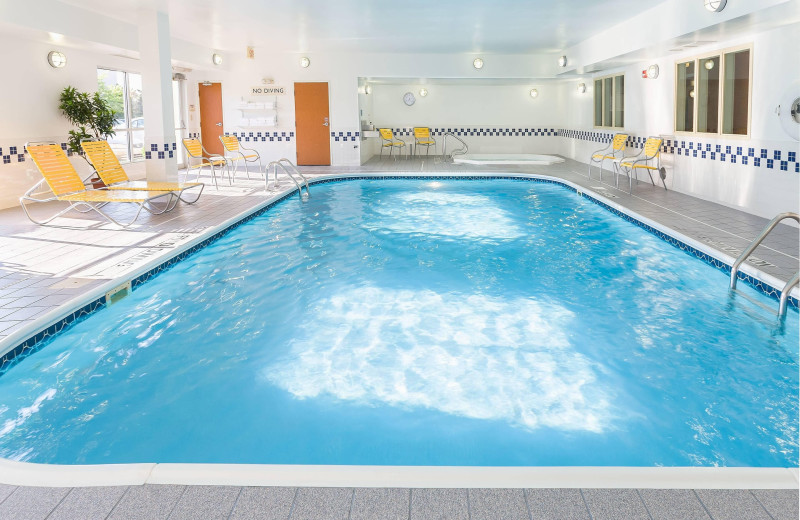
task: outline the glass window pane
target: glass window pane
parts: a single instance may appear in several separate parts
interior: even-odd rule
[[[720,56],[699,59],[698,77],[697,102],[698,116],[698,132],[718,133],[719,109],[720,67]]]
[[[750,49],[725,54],[724,59],[725,70],[724,75],[724,86],[723,133],[730,134],[746,135],[748,131],[748,124],[750,77]]]
[[[130,133],[131,138],[132,160],[135,161],[144,160],[144,141],[145,136],[143,130],[132,130]]]
[[[128,80],[129,104],[130,102],[129,111],[131,123],[131,128],[144,128],[143,110],[142,101],[142,78],[140,74],[128,73]]]
[[[613,106],[612,99],[612,90],[613,78],[607,78],[603,80],[604,84],[603,93],[603,100],[604,104],[603,109],[603,126],[609,127],[613,126],[612,121],[612,110]]]
[[[614,127],[624,127],[624,76],[621,75],[614,78],[614,89],[613,93],[614,101]]]
[[[98,91],[102,99],[108,103],[115,115],[115,128],[127,128],[127,123],[124,98],[124,80],[125,73],[117,71],[102,69],[97,69]]]
[[[594,126],[602,127],[602,105],[603,95],[602,80],[595,80],[594,85]]]
[[[694,130],[695,62],[690,60],[690,62],[678,63],[676,67],[676,77],[677,81],[676,98],[676,123],[675,127],[676,131],[681,131],[690,132]]]
[[[128,132],[125,130],[116,130],[116,134],[108,138],[107,140],[117,158],[121,162],[129,162],[130,159],[128,153]]]

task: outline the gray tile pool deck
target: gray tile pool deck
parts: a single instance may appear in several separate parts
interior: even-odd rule
[[[445,489],[299,488],[159,485],[68,488],[20,487],[0,484],[0,519],[182,518],[341,519],[501,519],[594,519],[798,519],[798,490],[563,489]],[[76,297],[113,279],[122,278],[156,258],[169,258],[177,248],[208,230],[251,209],[273,194],[265,192],[263,181],[240,179],[232,186],[222,186],[218,191],[208,185],[199,203],[159,216],[143,215],[134,227],[121,231],[89,215],[74,214],[43,227],[30,223],[19,208],[0,211],[0,342],[39,317],[53,313]],[[392,160],[374,159],[360,167],[302,167],[310,177],[327,174],[368,172],[457,173],[486,172],[536,173],[561,178],[594,191],[639,214],[735,258],[767,224],[767,219],[642,182],[634,186],[633,196],[585,175],[586,165],[569,160],[557,165],[520,167],[455,165],[436,162],[432,159]],[[796,227],[781,224],[754,254],[751,264],[784,282],[799,268],[800,236]],[[36,208],[37,215],[49,212],[48,208]],[[610,172],[605,172],[605,183],[611,180]],[[283,177],[282,188],[292,183]],[[127,212],[123,209],[112,214],[122,216]]]

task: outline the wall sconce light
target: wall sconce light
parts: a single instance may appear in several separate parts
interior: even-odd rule
[[[367,95],[371,94],[372,92],[372,86],[369,84],[368,83],[365,87],[365,91]]]
[[[57,51],[52,51],[48,53],[47,58],[48,62],[52,67],[57,68],[63,68],[66,64],[67,60],[65,54],[61,52]]]
[[[364,86],[359,86],[357,90],[358,92],[358,94],[366,94],[366,87]]]
[[[422,97],[426,97],[428,94],[428,90],[424,87],[419,90],[419,95]]]
[[[216,53],[212,54],[212,63],[217,66],[221,64],[223,60],[222,56]]]
[[[307,57],[302,57],[300,61],[300,66],[303,68],[308,68],[310,65],[310,59]]]
[[[568,61],[566,56],[564,55],[558,58],[558,66],[563,68],[567,66]]]
[[[692,98],[696,97],[695,96],[695,92],[693,88],[689,93],[689,96]]]
[[[580,94],[584,94],[586,91],[586,84],[584,83],[579,83],[577,86],[577,92]]]
[[[704,0],[704,4],[706,9],[711,12],[721,12],[726,6],[727,0]]]
[[[715,67],[715,63],[713,59],[709,59],[704,62],[704,66],[707,70],[711,70]]]
[[[530,90],[530,96],[533,98],[537,98],[539,94],[538,90],[534,88]]]
[[[480,69],[483,67],[484,63],[482,59],[480,58],[475,58],[473,61],[473,65],[475,69]]]
[[[654,64],[648,67],[647,72],[647,78],[650,79],[656,79],[659,75],[659,69],[658,65]]]

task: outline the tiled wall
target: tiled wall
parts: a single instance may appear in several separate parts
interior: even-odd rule
[[[145,160],[158,159],[163,160],[169,158],[169,159],[174,158],[177,146],[177,143],[165,143],[160,148],[158,144],[150,144],[150,150],[145,150]]]

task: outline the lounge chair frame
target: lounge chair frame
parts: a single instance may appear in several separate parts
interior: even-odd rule
[[[426,127],[416,127],[413,129],[415,138],[414,151],[414,156],[419,155],[419,147],[422,146],[426,147],[426,156],[428,156],[430,147],[434,146],[434,156],[436,153],[436,141],[430,134],[430,128]]]
[[[225,159],[230,161],[235,180],[236,165],[235,161],[244,161],[247,178],[249,181],[249,169],[248,164],[258,162],[258,172],[266,177],[259,152],[255,149],[243,147],[236,136],[222,135],[218,137],[222,143],[226,153]],[[245,152],[251,153],[255,155],[245,155]]]
[[[661,148],[664,140],[659,137],[648,137],[641,151],[636,155],[625,158],[619,162],[619,167],[617,175],[617,187],[618,185],[618,175],[624,172],[629,178],[629,194],[632,194],[632,176],[636,175],[638,184],[638,174],[636,170],[643,169],[647,172],[654,187],[655,185],[651,172],[654,171],[659,171],[659,177],[665,190],[667,190],[664,178],[661,174]]]
[[[593,152],[590,157],[588,171],[588,177],[591,178],[592,168],[593,163],[599,163],[600,175],[600,182],[602,183],[603,162],[608,159],[613,162],[623,158],[625,149],[627,145],[628,134],[620,133],[616,133],[612,138],[608,145]]]
[[[393,157],[393,150],[398,147],[398,155],[400,154],[402,149],[406,148],[406,142],[401,139],[396,138],[393,134],[392,130],[387,128],[379,128],[379,134],[381,138],[381,147],[380,158],[382,158],[383,150],[388,146],[390,150],[389,157]],[[396,156],[394,158],[396,161]]]
[[[216,189],[219,189],[216,174],[216,167],[223,166],[225,171],[222,172],[223,178],[226,170],[228,174],[229,185],[232,184],[231,168],[228,159],[222,155],[209,153],[199,139],[195,138],[186,138],[182,140],[182,144],[187,153],[187,159],[185,167],[185,171],[184,182],[188,182],[191,169],[197,170],[195,182],[199,180],[202,169],[207,166],[210,167],[213,181]],[[200,155],[196,154],[197,150],[193,151],[187,143],[187,141],[196,142],[199,147]],[[201,161],[194,165],[190,165],[190,159],[198,159]]]

